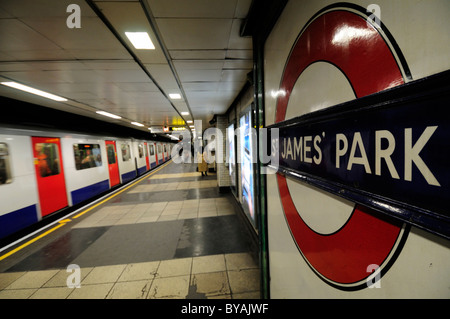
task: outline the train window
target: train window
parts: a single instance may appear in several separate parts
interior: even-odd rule
[[[167,152],[166,148],[166,144],[164,144],[163,147],[164,148],[164,152]]]
[[[131,160],[131,153],[130,146],[127,144],[121,144],[122,158],[124,162],[127,161]]]
[[[73,144],[75,163],[76,169],[79,170],[102,166],[101,149],[99,144]]]
[[[108,164],[115,164],[116,162],[116,158],[115,149],[114,145],[110,144],[107,144],[107,150]]]
[[[38,154],[36,159],[40,174],[41,177],[47,177],[60,174],[60,168],[59,149],[57,143],[36,143],[35,145],[36,153]]]
[[[158,143],[157,148],[158,153],[161,153],[161,145],[159,144]]]
[[[152,144],[150,144],[150,155],[153,156],[155,155],[154,149],[154,145]]]
[[[9,149],[7,144],[5,143],[0,143],[0,185],[4,184],[8,184],[12,182],[12,176],[10,166],[10,162]]]
[[[139,144],[138,147],[139,158],[142,158],[144,155],[143,149],[143,145],[141,144]]]

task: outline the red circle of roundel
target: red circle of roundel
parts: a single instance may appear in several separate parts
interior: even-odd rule
[[[290,53],[282,78],[280,89],[287,93],[277,99],[275,122],[284,121],[289,98],[297,79],[308,66],[317,61],[326,61],[338,67],[346,76],[352,86],[357,98],[374,93],[404,83],[401,72],[388,46],[376,29],[360,16],[351,12],[339,10],[325,13],[312,21],[300,35]],[[332,282],[343,284],[357,283],[368,277],[367,267],[372,264],[383,265],[398,239],[401,229],[401,225],[395,225],[373,216],[368,208],[357,205],[347,223],[337,232],[327,235],[321,235],[310,229],[300,216],[293,202],[284,176],[277,174],[278,187],[285,216],[294,239],[302,254],[313,269]]]

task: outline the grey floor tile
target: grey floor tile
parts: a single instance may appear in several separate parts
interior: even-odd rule
[[[81,281],[81,285],[99,284],[106,283],[112,283],[116,282],[121,275],[127,265],[122,264],[120,265],[102,266],[94,267],[90,273]]]
[[[154,279],[150,290],[147,297],[149,299],[185,299],[188,294],[190,277],[188,274],[184,276],[160,278]]]
[[[209,298],[230,295],[230,289],[226,270],[220,272],[213,272],[197,274],[193,274],[191,278],[190,289],[190,295],[187,297],[196,298]]]
[[[246,270],[235,271],[237,270],[228,271],[228,276],[231,290],[232,294],[259,291],[260,277],[258,269],[244,269]]]
[[[192,263],[192,258],[182,258],[178,259],[165,260],[161,261],[160,265],[158,269],[157,277],[170,277],[186,275],[190,275],[191,271]]]
[[[153,279],[149,280],[130,281],[124,282],[118,282],[114,284],[107,297],[107,299],[146,299],[148,293],[150,289]]]
[[[27,273],[25,272],[9,272],[5,273],[0,273],[0,290],[5,288],[11,284],[25,274]]]
[[[40,288],[56,274],[59,270],[42,270],[40,271],[34,271],[28,272],[23,275],[9,285],[6,289],[17,289],[36,288]]]
[[[196,257],[193,258],[192,268],[192,272],[193,274],[213,272],[224,271],[226,270],[224,255],[220,254],[221,255],[215,255]]]
[[[227,270],[235,270],[250,269],[254,269],[258,268],[258,266],[254,260],[250,253],[235,253],[231,254],[225,254],[225,258],[226,262]]]
[[[37,291],[36,287],[35,289],[12,289],[4,290],[0,291],[0,299],[27,299]]]
[[[73,292],[72,290],[78,288],[58,287],[49,287],[47,288],[43,288],[39,289],[34,293],[30,297],[30,299],[65,299]]]
[[[68,277],[76,273],[72,272],[68,272],[67,269],[61,269],[52,278],[43,285],[44,288],[57,287],[66,287],[67,289],[67,284],[68,278],[71,283],[71,278]],[[93,268],[94,267],[89,267],[85,268],[80,268],[79,271],[80,278],[80,282],[90,273]]]
[[[115,283],[90,284],[92,285],[84,284],[82,282],[81,288],[72,289],[72,293],[68,297],[68,299],[105,299],[111,290]]]
[[[157,273],[161,261],[155,261],[153,262],[134,263],[126,265],[124,270],[120,276],[118,280],[120,282],[125,281],[146,280],[153,279]]]
[[[100,238],[93,243],[72,262],[83,267],[103,265],[125,264],[170,259],[174,257],[176,250],[179,238],[183,228],[183,221],[178,220],[155,223],[140,223],[125,225],[117,225],[112,227]]]
[[[232,299],[261,299],[261,296],[260,291],[254,291],[252,292],[248,292],[232,294]]]

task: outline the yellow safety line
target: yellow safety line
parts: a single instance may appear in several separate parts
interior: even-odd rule
[[[173,161],[169,160],[168,162],[163,164],[159,167],[148,174],[140,178],[135,182],[129,185],[123,189],[113,194],[104,200],[88,208],[82,212],[72,217],[75,219],[78,218],[88,212],[118,195],[139,183],[146,178],[147,178],[160,170],[165,167]],[[56,226],[36,237],[16,248],[1,256],[0,257],[0,261],[8,257],[26,247],[51,233],[57,229],[65,225],[66,223],[71,221],[71,218],[59,221],[59,225]]]

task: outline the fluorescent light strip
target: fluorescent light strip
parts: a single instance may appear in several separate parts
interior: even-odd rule
[[[136,122],[132,122],[130,123],[137,126],[142,126],[140,127],[145,126],[143,124]]]
[[[14,82],[0,82],[0,84],[17,89],[33,94],[40,96],[57,101],[68,101],[67,99],[47,92],[36,89],[25,85]]]
[[[113,114],[103,111],[96,111],[97,114],[101,114],[101,115],[116,119],[121,119],[121,117],[117,115]]]
[[[155,49],[155,47],[150,38],[147,32],[125,32],[125,34],[136,49],[144,49],[151,50]]]
[[[170,93],[169,96],[170,98],[175,100],[176,99],[181,99],[181,95],[177,93]]]
[[[181,112],[181,115],[189,115],[189,112]]]

